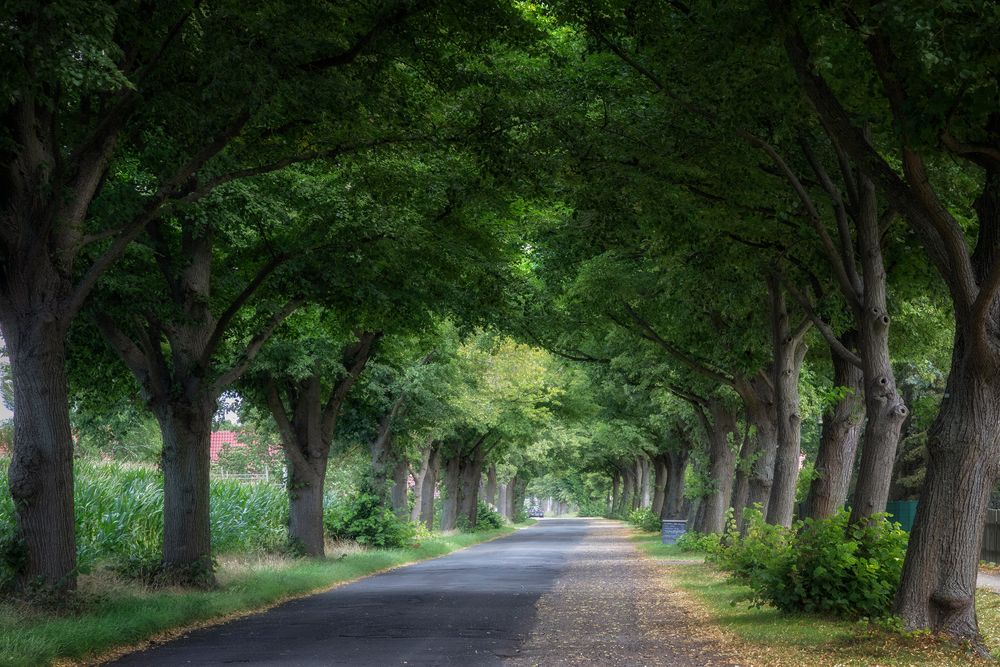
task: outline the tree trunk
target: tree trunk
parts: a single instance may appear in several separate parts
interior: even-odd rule
[[[528,484],[528,480],[523,478],[518,474],[512,481],[512,486],[513,492],[511,498],[511,513],[512,519],[516,520],[518,515],[523,511],[524,501],[526,488]]]
[[[653,496],[651,510],[658,516],[662,515],[666,491],[669,463],[668,454],[662,453],[654,457],[653,462],[653,470],[655,477]]]
[[[909,542],[901,583],[896,597],[895,610],[903,619],[907,629],[927,628],[957,637],[978,639],[980,635],[974,604],[979,556],[987,507],[996,476],[1000,450],[1000,381],[995,372],[983,372],[978,360],[964,355],[964,341],[956,335],[955,358],[940,411],[929,432],[927,472]]]
[[[699,532],[714,533],[722,533],[725,528],[725,513],[730,504],[736,456],[730,445],[730,435],[736,432],[736,416],[724,403],[721,399],[711,399],[708,404],[708,415],[700,405],[695,410],[708,438],[709,475],[712,487],[710,493],[701,501],[703,517],[698,523]]]
[[[498,487],[498,511],[504,519],[510,520],[508,499],[507,501],[508,493],[508,485],[501,483]]]
[[[865,290],[859,316],[860,323],[859,348],[864,374],[864,397],[867,420],[861,448],[861,458],[852,506],[851,521],[858,522],[871,515],[885,510],[892,479],[892,471],[901,431],[908,412],[896,387],[889,349],[889,319],[887,305],[886,280],[880,244],[880,230],[875,189],[870,181],[862,179],[862,198],[858,223],[859,243],[861,247]]]
[[[846,392],[833,406],[824,413],[819,449],[815,463],[816,476],[812,481],[806,503],[805,516],[820,520],[831,516],[844,506],[853,470],[855,457],[864,418],[862,395],[862,370],[833,351],[831,357],[834,370],[834,386]],[[853,347],[853,337],[841,337],[841,342],[849,349]]]
[[[675,450],[671,450],[668,455],[666,491],[662,510],[660,514],[662,519],[679,519],[684,517],[684,477],[691,449],[690,441],[687,442],[685,447]]]
[[[214,580],[211,574],[210,501],[210,439],[215,402],[205,399],[193,405],[175,401],[153,404],[153,411],[159,423],[163,441],[162,467],[164,476],[163,539],[163,566],[169,577],[190,584],[207,584]]]
[[[773,378],[777,427],[778,445],[776,450],[773,485],[766,515],[768,523],[787,527],[791,526],[800,466],[801,442],[801,415],[799,409],[799,379],[801,367],[807,348],[802,338],[804,331],[792,332],[784,292],[779,283],[777,277],[772,275],[767,282],[771,299],[771,318],[774,373]]]
[[[324,478],[326,466],[322,466],[322,471],[316,471],[307,466],[289,464],[289,471],[287,489],[289,500],[289,540],[300,549],[303,555],[320,558],[325,555],[325,535],[323,519]]]
[[[481,444],[477,444],[472,451],[462,457],[460,474],[461,482],[461,492],[459,498],[459,516],[464,520],[465,526],[468,530],[475,530],[478,517],[478,492],[482,474],[482,469],[485,453]]]
[[[445,462],[444,492],[442,496],[442,509],[440,527],[440,531],[447,531],[454,530],[457,524],[459,508],[458,504],[460,491],[460,458],[459,454],[454,454]]]
[[[406,459],[400,458],[395,464],[393,470],[393,483],[390,493],[390,502],[394,513],[401,519],[407,517],[409,513],[408,498],[409,466]]]
[[[746,507],[759,506],[762,512],[766,515],[774,477],[775,460],[777,448],[777,427],[773,391],[768,373],[762,371],[746,379],[741,379],[735,388],[743,400],[748,419],[755,429],[756,441],[751,449],[755,458],[748,476],[748,487]]]
[[[651,472],[651,467],[649,457],[643,457],[641,460],[641,497],[640,506],[643,508],[649,508],[651,503],[651,498],[650,494],[651,482],[650,478]]]
[[[18,534],[26,546],[27,561],[20,575],[21,585],[30,585],[40,580],[49,588],[73,590],[76,586],[76,555],[73,486],[73,444],[69,419],[65,362],[64,331],[57,325],[45,319],[44,312],[13,313],[5,303],[1,315],[3,332],[10,361],[14,395],[14,430],[12,458],[8,470],[8,485],[13,501]]]
[[[620,514],[620,496],[621,474],[617,469],[612,472],[612,485],[610,514],[613,516]]]
[[[491,506],[495,508],[496,506],[496,499],[497,479],[496,464],[492,463],[488,469],[487,480],[485,488],[484,501]]]
[[[735,473],[733,493],[731,503],[731,507],[733,511],[733,521],[737,529],[742,533],[743,527],[743,509],[748,506],[748,501],[750,481],[750,471],[752,471],[752,462],[755,455],[757,443],[755,435],[751,435],[749,428],[746,428],[740,450]]]
[[[643,467],[641,458],[636,458],[633,465],[634,471],[634,486],[631,510],[639,509],[642,505],[643,477]]]
[[[433,440],[430,440],[421,452],[421,459],[420,464],[414,474],[413,501],[413,505],[410,514],[410,521],[416,523],[421,521],[422,513],[424,490],[424,483],[430,470],[431,461],[434,448]]]
[[[424,523],[429,531],[433,531],[435,516],[435,491],[437,487],[437,481],[439,473],[441,459],[439,446],[434,446],[431,452],[427,473],[424,478],[423,483],[423,489],[421,494],[420,517],[420,521]]]

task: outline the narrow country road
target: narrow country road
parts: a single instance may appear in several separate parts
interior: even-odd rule
[[[240,664],[245,665],[350,665],[378,667],[393,665],[674,665],[678,666],[733,665],[707,640],[701,639],[696,624],[657,582],[650,562],[639,557],[621,524],[599,520],[549,519],[509,536],[433,560],[404,567],[219,626],[194,631],[178,639],[122,658],[110,664],[152,666]]]

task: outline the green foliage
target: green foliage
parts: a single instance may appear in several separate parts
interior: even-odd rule
[[[500,514],[486,503],[480,500],[477,507],[477,519],[476,530],[490,530],[502,528],[505,524]]]
[[[660,517],[649,508],[639,508],[631,511],[628,517],[628,522],[640,530],[648,532],[656,532],[660,530],[661,524]]]
[[[162,475],[152,467],[80,460],[75,465],[75,501],[79,568],[87,569],[99,564],[107,564],[127,575],[149,580],[156,575],[162,547]],[[230,480],[213,480],[211,486],[211,522],[213,551],[218,554],[278,551],[284,547],[287,528],[287,497],[281,486],[269,484],[251,484]],[[10,580],[18,552],[14,538],[12,503],[8,494],[0,494],[0,543],[3,553],[0,557],[0,581]],[[0,461],[0,485],[6,486],[6,464]]]
[[[721,548],[721,536],[716,533],[708,533],[686,532],[677,539],[675,544],[680,551],[685,552],[706,552],[710,554],[717,553]]]
[[[862,524],[850,524],[848,512],[842,511],[830,518],[821,520],[806,519],[795,524],[791,529],[767,525],[758,511],[748,510],[745,514],[747,533],[742,539],[734,532],[730,532],[727,543],[713,556],[714,561],[751,587],[749,598],[754,606],[771,605],[784,612],[815,612],[847,617],[881,618],[889,614],[892,601],[900,580],[907,539],[906,533],[881,514]]]
[[[331,538],[355,541],[363,545],[379,548],[403,548],[409,546],[415,538],[415,526],[397,517],[385,502],[383,496],[366,487],[356,494],[326,508],[324,512],[324,525]]]

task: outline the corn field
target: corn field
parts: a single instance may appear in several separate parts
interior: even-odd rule
[[[75,468],[75,501],[79,565],[84,568],[99,562],[155,558],[160,552],[162,536],[162,474],[154,468],[107,462],[77,461]],[[252,483],[224,479],[211,481],[211,525],[214,553],[269,551],[282,547],[286,542],[288,502],[283,487],[274,484]],[[0,461],[0,538],[13,533],[13,505],[6,488],[7,461]]]

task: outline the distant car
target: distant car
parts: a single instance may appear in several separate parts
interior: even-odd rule
[[[545,516],[544,511],[537,507],[529,509],[529,518],[542,518]]]

